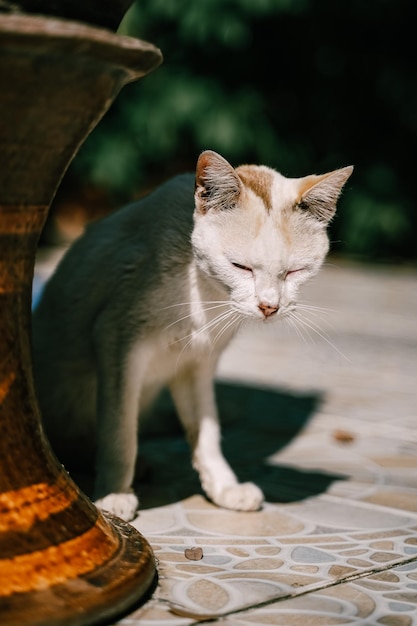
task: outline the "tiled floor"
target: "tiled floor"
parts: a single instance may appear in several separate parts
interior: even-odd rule
[[[169,400],[163,397],[156,410],[159,417],[174,424],[169,433],[149,435],[141,446],[141,480],[137,487],[143,506],[134,524],[151,543],[158,561],[159,583],[151,599],[117,623],[121,626],[188,626],[206,621],[234,626],[272,624],[293,626],[325,626],[339,624],[406,626],[417,625],[417,270],[372,268],[332,261],[304,291],[304,301],[327,310],[312,309],[304,314],[308,326],[298,332],[284,325],[243,331],[222,358],[219,371],[218,398],[224,425],[224,451],[242,480],[253,480],[263,488],[268,503],[257,513],[238,513],[219,509],[206,501],[190,464],[188,447],[176,423]],[[202,548],[202,559],[192,560],[188,550],[193,547]],[[311,327],[320,326],[319,336]]]

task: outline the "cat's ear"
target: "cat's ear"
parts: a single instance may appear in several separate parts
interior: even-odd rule
[[[336,211],[336,204],[344,185],[353,171],[353,166],[348,166],[320,176],[314,175],[301,179],[300,194],[296,207],[302,210],[308,211],[323,223],[327,224],[332,218]]]
[[[212,210],[222,210],[234,208],[241,192],[241,182],[233,167],[228,162],[228,161],[214,151],[207,150],[202,152],[197,162],[196,170],[195,201],[196,210],[200,213],[204,214]]]

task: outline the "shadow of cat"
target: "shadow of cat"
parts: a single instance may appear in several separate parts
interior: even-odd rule
[[[217,383],[216,390],[218,405],[222,426],[222,446],[225,456],[241,481],[254,481],[263,491],[268,502],[288,502],[297,501],[324,492],[332,482],[347,477],[318,471],[304,471],[267,461],[269,457],[288,445],[306,425],[321,403],[321,395],[305,394],[294,394],[267,388],[252,387],[229,383]],[[142,509],[169,504],[202,492],[198,477],[191,467],[190,451],[168,394],[163,394],[151,413],[159,418],[154,422],[152,418],[146,424],[157,423],[159,430],[149,430],[148,435],[141,439],[140,458],[135,486],[140,499]]]
[[[255,482],[263,491],[268,502],[294,502],[322,493],[336,480],[346,479],[343,475],[300,469],[268,462],[269,458],[288,445],[305,427],[316,411],[321,401],[320,394],[294,394],[286,391],[221,382],[216,385],[217,402],[222,426],[222,446],[225,456],[240,480]],[[191,466],[190,450],[169,394],[164,392],[141,424],[139,455],[134,486],[140,500],[140,508],[145,509],[174,503],[196,494],[204,495],[197,474]],[[91,496],[93,483],[92,474],[69,471],[84,492]]]

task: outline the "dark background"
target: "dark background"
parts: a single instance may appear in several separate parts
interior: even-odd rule
[[[193,169],[199,152],[207,148],[217,150],[234,165],[246,162],[267,164],[288,176],[303,176],[354,164],[356,169],[344,192],[335,221],[331,227],[332,251],[362,260],[392,262],[416,262],[417,211],[414,202],[417,132],[417,91],[415,49],[416,34],[411,1],[403,0],[269,0],[145,0],[135,3],[121,25],[120,32],[152,42],[163,50],[164,64],[151,75],[124,88],[112,108],[86,142],[65,176],[50,217],[63,216],[61,238],[71,238],[81,224],[142,194],[175,173]],[[68,217],[79,222],[74,229],[65,222]],[[47,228],[44,237],[52,236]]]

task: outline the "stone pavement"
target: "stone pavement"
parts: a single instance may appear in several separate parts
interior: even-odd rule
[[[137,487],[142,504],[140,513],[133,523],[151,543],[158,561],[159,582],[150,600],[116,623],[120,626],[188,626],[208,622],[236,626],[268,624],[295,626],[321,626],[339,624],[404,626],[417,624],[417,269],[360,266],[332,259],[313,283],[303,288],[303,302],[317,308],[303,309],[305,324],[297,329],[284,324],[244,328],[222,358],[218,376],[218,395],[224,430],[224,452],[242,480],[254,480],[264,490],[267,502],[260,512],[238,513],[219,509],[205,500],[190,464],[188,446],[177,427],[170,402],[164,397],[155,409],[160,418],[173,420],[172,432],[149,435],[141,446],[142,478]],[[201,560],[190,559],[192,546],[203,549]],[[37,276],[45,270],[39,263]]]

